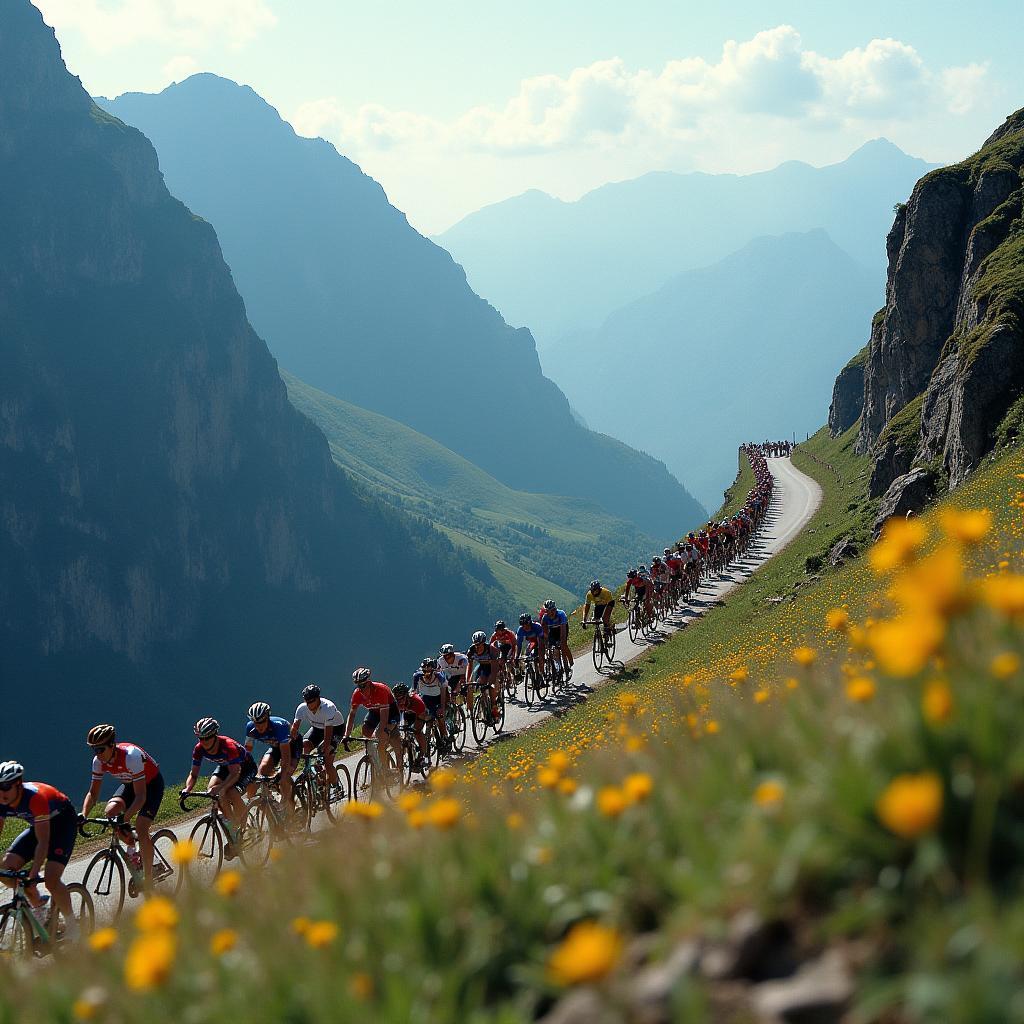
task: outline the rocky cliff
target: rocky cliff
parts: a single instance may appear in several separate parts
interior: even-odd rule
[[[899,206],[887,243],[889,263],[885,307],[874,319],[866,353],[858,449],[874,456],[872,492],[879,496],[912,467],[928,467],[938,481],[955,487],[999,440],[1017,433],[1024,379],[1024,112],[1012,114],[975,155],[963,162],[931,172],[918,182],[907,204]],[[849,394],[849,373],[837,381],[830,425],[835,433],[849,426],[854,405]]]
[[[455,628],[468,629],[493,607],[484,585],[471,582],[447,540],[357,493],[333,464],[323,435],[290,405],[273,357],[250,326],[212,228],[167,193],[149,140],[97,107],[64,67],[54,35],[28,0],[6,0],[0,8],[0,645],[4,693],[43,694],[63,711],[46,729],[54,750],[79,734],[92,718],[111,718],[159,755],[169,720],[185,731],[173,740],[175,751],[187,744],[189,722],[208,712],[238,724],[250,699],[262,695],[289,711],[300,685],[315,675],[332,690],[346,682],[353,661],[375,658],[379,670],[398,673]],[[2,756],[38,757],[11,714],[0,727]],[[368,611],[386,598],[388,611]],[[397,641],[390,622],[402,622]]]

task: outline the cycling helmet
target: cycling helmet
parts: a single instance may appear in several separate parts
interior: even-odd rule
[[[495,631],[503,630],[507,628],[505,620],[498,619],[494,625]]]
[[[672,551],[673,550],[669,547],[665,547],[663,550],[663,554],[666,556],[671,555]]]
[[[8,783],[20,780],[24,777],[24,768],[19,762],[13,761],[0,762],[0,783]]]
[[[201,739],[210,738],[219,734],[219,724],[216,719],[206,717],[197,721],[194,727],[195,735]]]
[[[662,564],[662,557],[660,556],[654,556],[653,561],[652,559],[652,564]]]
[[[115,741],[115,726],[108,724],[99,724],[90,729],[87,735],[87,744],[90,746],[103,746],[111,744]]]
[[[596,579],[591,582],[590,586],[590,590],[595,591],[601,589],[601,581]]]
[[[474,645],[480,643],[486,643],[487,638],[485,632],[477,630],[472,635],[472,642]]]
[[[408,685],[404,683],[399,683],[392,688],[392,692],[396,699],[404,699],[408,697],[410,692],[410,689]]]
[[[368,667],[358,667],[352,674],[353,682],[357,684],[370,680],[372,673]]]
[[[426,658],[421,661],[420,667],[421,671],[425,671],[428,669],[436,670],[437,666],[437,662],[436,659],[430,658]]]
[[[523,612],[519,617],[519,623],[523,626],[528,625],[532,623],[532,615],[527,612]]]
[[[635,579],[638,574],[636,569],[630,569],[627,573],[627,578],[631,579]]]
[[[316,699],[319,699],[321,695],[321,689],[317,684],[311,683],[306,686],[302,691],[302,698],[304,702],[309,702]]]
[[[440,649],[440,655],[453,655],[455,651],[454,645],[450,644],[443,644]]]
[[[269,704],[265,702],[256,702],[250,706],[247,713],[250,719],[254,722],[262,721],[270,716],[271,709]]]
[[[543,606],[545,610],[550,612],[556,610],[557,606],[555,600],[546,600]]]
[[[646,564],[642,564],[638,567],[638,571],[641,575],[648,571]]]

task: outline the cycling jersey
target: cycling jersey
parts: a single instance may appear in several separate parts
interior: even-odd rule
[[[666,560],[666,564],[671,574],[675,575],[679,573],[681,570],[683,562],[681,557],[677,555],[672,555]]]
[[[193,748],[192,763],[194,767],[198,767],[205,758],[218,765],[225,766],[242,765],[249,756],[243,746],[227,736],[217,735],[217,745],[211,750],[205,750],[200,742]]]
[[[506,645],[510,649],[515,646],[516,640],[516,635],[507,628],[496,632],[490,637],[490,644]]]
[[[356,688],[352,696],[352,708],[364,707],[371,711],[380,709],[396,703],[394,696],[390,688],[386,684],[377,682],[370,682],[364,689]]]
[[[436,669],[429,681],[422,671],[417,670],[412,677],[412,689],[417,692],[429,697],[440,697],[443,687],[447,686],[447,677]]]
[[[33,825],[37,822],[50,820],[67,809],[73,812],[73,808],[68,797],[56,788],[44,783],[36,782],[25,782],[23,786],[23,791],[19,802],[12,806],[0,806],[0,820],[7,817],[19,818]]]
[[[294,719],[302,725],[307,724],[315,728],[323,730],[327,726],[342,727],[345,720],[343,715],[334,702],[321,698],[319,706],[314,714],[305,703],[300,703],[296,709]]]
[[[517,657],[520,653],[525,640],[532,640],[536,641],[545,639],[545,630],[538,622],[531,622],[528,628],[524,626],[520,626],[516,634],[516,651]]]
[[[478,652],[475,645],[469,649],[467,657],[470,664],[489,664],[498,660],[499,657],[489,645],[485,644],[483,652]]]
[[[290,723],[282,718],[274,716],[269,719],[267,730],[259,732],[255,722],[249,721],[245,729],[246,743],[247,749],[251,749],[253,745],[252,741],[256,740],[270,747],[274,748],[283,743],[288,744],[291,740],[291,732]]]
[[[592,603],[597,607],[602,607],[614,601],[614,595],[606,588],[601,588],[596,595],[588,589],[585,605],[584,613],[585,617]]]
[[[634,578],[627,578],[624,596],[628,597],[631,588],[635,589],[639,597],[645,596],[647,587],[651,582],[648,578],[641,576]]]
[[[105,773],[112,775],[120,782],[132,782],[144,780],[147,784],[159,774],[159,764],[141,748],[131,743],[123,742],[115,745],[115,753],[109,762],[103,762],[98,756],[94,756],[92,767],[92,781],[100,781]]]
[[[417,717],[428,717],[426,704],[418,694],[410,693],[406,700],[404,709],[400,704],[400,710],[407,715],[413,715]]]
[[[448,679],[457,681],[457,677],[464,677],[468,664],[468,659],[465,654],[459,652],[455,652],[450,663],[443,654],[438,660],[438,665],[439,669]]]
[[[568,622],[566,614],[563,610],[557,609],[554,613],[544,612],[539,619],[540,624],[546,629],[549,637],[553,634],[561,635],[561,628],[565,627],[567,631]]]

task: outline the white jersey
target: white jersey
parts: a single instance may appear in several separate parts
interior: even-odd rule
[[[438,659],[438,669],[450,681],[456,681],[464,678],[469,662],[468,656],[460,652],[456,652],[453,656],[452,662],[449,662],[446,657],[442,655]]]
[[[299,704],[296,710],[294,718],[302,725],[309,725],[315,728],[323,730],[326,726],[332,726],[336,728],[343,727],[346,719],[333,701],[321,698],[318,710],[314,714],[304,702]]]

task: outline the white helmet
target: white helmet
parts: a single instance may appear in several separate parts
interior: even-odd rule
[[[13,761],[0,762],[0,783],[8,783],[22,779],[24,775],[24,768],[19,762]]]
[[[248,717],[254,722],[258,722],[270,716],[271,709],[269,704],[265,702],[256,702],[249,707],[248,712]]]
[[[220,727],[218,721],[210,717],[206,717],[197,721],[194,727],[194,732],[197,737],[203,739],[212,737],[217,735]]]

